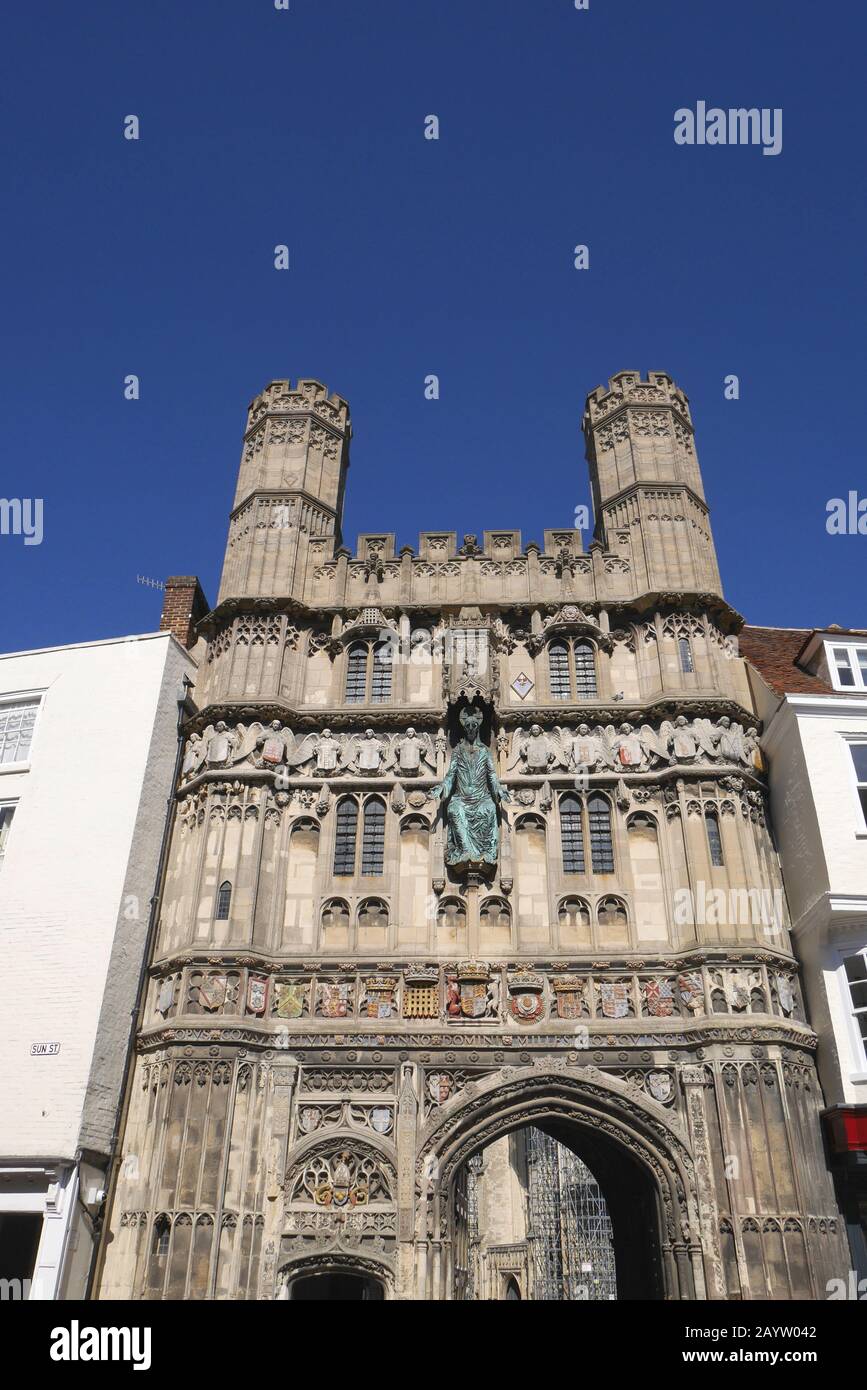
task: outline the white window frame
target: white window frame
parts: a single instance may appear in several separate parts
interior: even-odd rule
[[[867,793],[867,779],[860,781],[852,752],[853,746],[862,746],[867,747],[867,734],[861,735],[848,733],[841,736],[846,746],[849,769],[849,773],[859,820],[856,826],[856,834],[858,838],[864,838],[867,834],[867,809],[861,799],[861,791]]]
[[[5,763],[0,762],[0,775],[11,773],[17,773],[29,770],[31,764],[33,747],[36,741],[45,690],[26,690],[24,691],[8,692],[0,695],[0,710],[10,705],[36,703],[36,710],[29,752],[27,758],[15,762]]]
[[[15,813],[18,803],[17,799],[10,799],[0,799],[0,820],[2,820],[3,813],[8,810],[12,812],[10,819],[10,825],[14,818]],[[0,870],[2,868],[7,851],[7,848],[10,832],[7,828],[6,837],[6,845],[0,837]],[[2,834],[2,827],[0,827],[0,834]]]
[[[845,961],[853,956],[860,955],[867,956],[867,945],[853,943],[850,946],[839,948],[839,963],[837,971],[842,1001],[846,1017],[846,1023],[850,1046],[849,1050],[850,1056],[849,1079],[855,1081],[867,1081],[867,1039],[862,1038],[856,1019],[855,1010],[850,987],[850,982],[846,973]]]
[[[824,642],[826,662],[833,687],[837,692],[854,693],[867,691],[867,671],[863,670],[857,657],[860,651],[867,659],[867,642],[837,641],[826,638]],[[854,684],[844,685],[839,678],[835,654],[838,651],[846,653],[850,669],[854,676]]]

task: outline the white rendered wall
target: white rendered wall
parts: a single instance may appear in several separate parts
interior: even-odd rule
[[[843,697],[789,697],[770,720],[763,741],[769,755],[772,813],[793,925],[793,938],[802,963],[811,1023],[820,1037],[819,1068],[827,1103],[867,1104],[867,1066],[852,1016],[841,964],[843,956],[867,946],[867,832],[857,793],[848,739],[867,740],[867,701],[861,704],[862,713]]]
[[[45,691],[37,718],[28,771],[0,771],[0,801],[18,798],[0,875],[0,973],[5,997],[0,1015],[0,1163],[36,1158],[73,1159],[79,1145],[82,1118],[113,944],[125,925],[128,940],[120,970],[128,978],[126,1016],[118,1019],[118,1038],[125,1033],[144,940],[176,747],[177,689],[185,671],[193,672],[188,656],[168,633],[0,657],[0,695]],[[59,1042],[58,1055],[30,1057],[31,1043]],[[131,849],[136,828],[134,858],[137,905],[129,904]],[[118,1096],[104,1094],[104,1109],[112,1110]],[[113,1073],[119,1074],[124,1058],[115,1055]]]

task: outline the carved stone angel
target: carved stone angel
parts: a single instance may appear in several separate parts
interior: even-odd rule
[[[659,762],[667,763],[669,758],[669,741],[670,735],[663,732],[664,724],[657,733],[650,724],[643,724],[639,732],[639,739],[643,750],[651,766]],[[669,723],[668,728],[672,727]]]
[[[695,758],[697,751],[697,743],[686,717],[681,715],[677,717],[672,736],[672,762],[690,762]]]
[[[344,753],[344,765],[350,770],[372,775],[379,772],[383,757],[386,751],[386,744],[377,737],[373,728],[367,728],[363,737],[351,736],[347,741]]]
[[[538,724],[533,724],[526,736],[521,728],[516,729],[512,744],[512,761],[506,771],[511,771],[521,762],[523,772],[538,774],[547,772],[556,755],[548,737]]]
[[[729,762],[738,763],[744,761],[744,738],[742,726],[737,722],[733,723],[728,717],[724,717],[719,720],[719,756]]]
[[[693,721],[692,728],[700,751],[706,759],[715,760],[718,755],[719,732],[711,721],[705,718],[698,718]]]
[[[640,740],[630,723],[624,722],[620,727],[617,748],[618,760],[622,766],[640,767],[644,759],[644,750]]]
[[[396,764],[402,775],[417,776],[422,770],[422,762],[427,763],[432,770],[436,772],[436,754],[433,742],[429,734],[419,735],[414,728],[410,726],[404,735],[397,735],[392,740],[386,766]]]

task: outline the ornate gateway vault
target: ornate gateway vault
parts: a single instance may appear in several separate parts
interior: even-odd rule
[[[528,1266],[503,1237],[486,1287],[472,1285],[467,1249],[474,1189],[466,1174],[530,1126],[583,1160],[601,1180],[619,1298],[818,1298],[849,1263],[821,1144],[813,1033],[805,1017],[767,812],[766,784],[746,672],[736,649],[740,618],[723,600],[686,397],[664,373],[621,373],[589,395],[584,420],[597,525],[589,551],[569,528],[523,545],[519,532],[422,533],[417,551],[386,534],[361,536],[355,555],[342,545],[341,518],[350,435],[348,406],[315,381],[273,382],[250,407],[218,605],[199,625],[198,713],[188,727],[99,1286],[103,1298],[437,1299],[531,1296]]]

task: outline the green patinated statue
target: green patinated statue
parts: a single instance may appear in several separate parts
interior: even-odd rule
[[[497,809],[498,802],[510,800],[509,793],[499,782],[490,752],[478,739],[483,714],[470,705],[461,711],[459,718],[465,736],[454,750],[448,770],[441,784],[432,789],[432,796],[443,799],[448,827],[446,862],[455,869],[497,864],[499,837]]]

